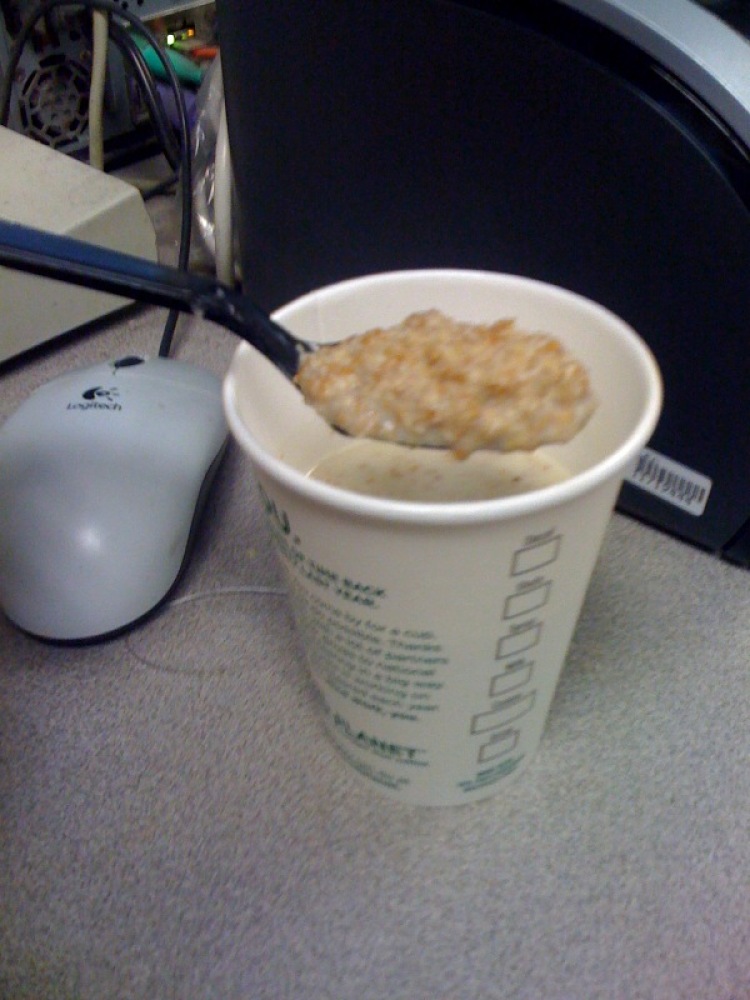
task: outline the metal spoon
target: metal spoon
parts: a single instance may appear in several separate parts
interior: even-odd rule
[[[119,295],[143,302],[202,316],[230,330],[259,351],[291,380],[297,372],[301,356],[315,350],[316,346],[298,338],[276,323],[247,297],[209,277],[179,270],[105,248],[0,219],[0,264],[19,270]]]

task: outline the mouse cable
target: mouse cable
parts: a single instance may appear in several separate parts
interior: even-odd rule
[[[173,171],[177,172],[180,164],[180,150],[176,141],[160,94],[143,52],[133,38],[132,33],[116,20],[112,19],[109,27],[111,39],[123,58],[128,62],[147,107],[150,119],[163,153]],[[149,191],[161,189],[165,185],[171,185],[175,179],[171,177],[153,186]]]
[[[187,271],[190,250],[192,219],[192,166],[190,142],[190,131],[185,100],[178,78],[158,39],[142,20],[114,0],[39,0],[26,17],[11,47],[5,72],[0,83],[0,124],[7,125],[15,75],[25,46],[37,22],[55,9],[63,7],[72,7],[105,12],[127,22],[131,28],[143,36],[155,52],[163,68],[175,98],[180,127],[180,167],[182,191],[180,238],[178,257],[178,269]],[[179,311],[171,310],[166,321],[158,353],[163,357],[169,356]]]
[[[162,97],[142,49],[136,42],[131,31],[115,19],[110,19],[109,25],[110,39],[119,51],[122,58],[127,62],[143,97],[158,143],[172,171],[170,175],[157,182],[146,185],[136,184],[140,191],[145,202],[157,196],[168,193],[180,183],[180,145],[176,140],[172,124],[169,120]],[[190,242],[181,237],[180,244]]]

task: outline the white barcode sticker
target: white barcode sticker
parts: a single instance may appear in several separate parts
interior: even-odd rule
[[[695,516],[702,515],[707,504],[712,485],[711,479],[651,449],[646,448],[641,451],[634,471],[626,481]]]

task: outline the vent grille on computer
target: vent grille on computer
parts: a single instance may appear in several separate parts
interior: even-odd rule
[[[84,64],[68,57],[63,53],[54,53],[40,59],[37,67],[25,80],[20,94],[19,109],[24,131],[29,136],[55,148],[66,147],[77,144],[85,136],[88,125],[88,98],[90,83],[90,72]]]

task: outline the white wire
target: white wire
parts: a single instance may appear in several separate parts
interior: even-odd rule
[[[196,591],[168,601],[163,610],[167,612],[193,602],[236,595],[261,595],[277,597],[288,597],[287,591],[280,588],[261,585],[219,587],[212,590]],[[171,664],[151,657],[148,652],[142,654],[135,645],[139,640],[139,632],[126,634],[124,641],[126,649],[136,660],[144,666],[172,673],[188,675],[202,675],[208,673],[222,673],[236,668],[238,664],[228,666],[212,665],[195,667]],[[140,636],[141,640],[148,640],[149,634],[147,630],[144,636]]]
[[[93,10],[92,15],[93,43],[91,81],[89,97],[88,129],[89,133],[89,163],[101,171],[104,167],[103,143],[104,139],[104,96],[107,62],[109,14],[100,10]]]
[[[281,588],[256,585],[228,587],[190,593],[168,601],[166,607],[176,607],[199,600],[211,599],[217,597],[244,595],[266,595],[286,597],[288,592]]]
[[[214,208],[214,226],[216,273],[219,280],[230,285],[234,284],[233,224],[232,219],[232,171],[225,104],[222,98],[215,157]]]

